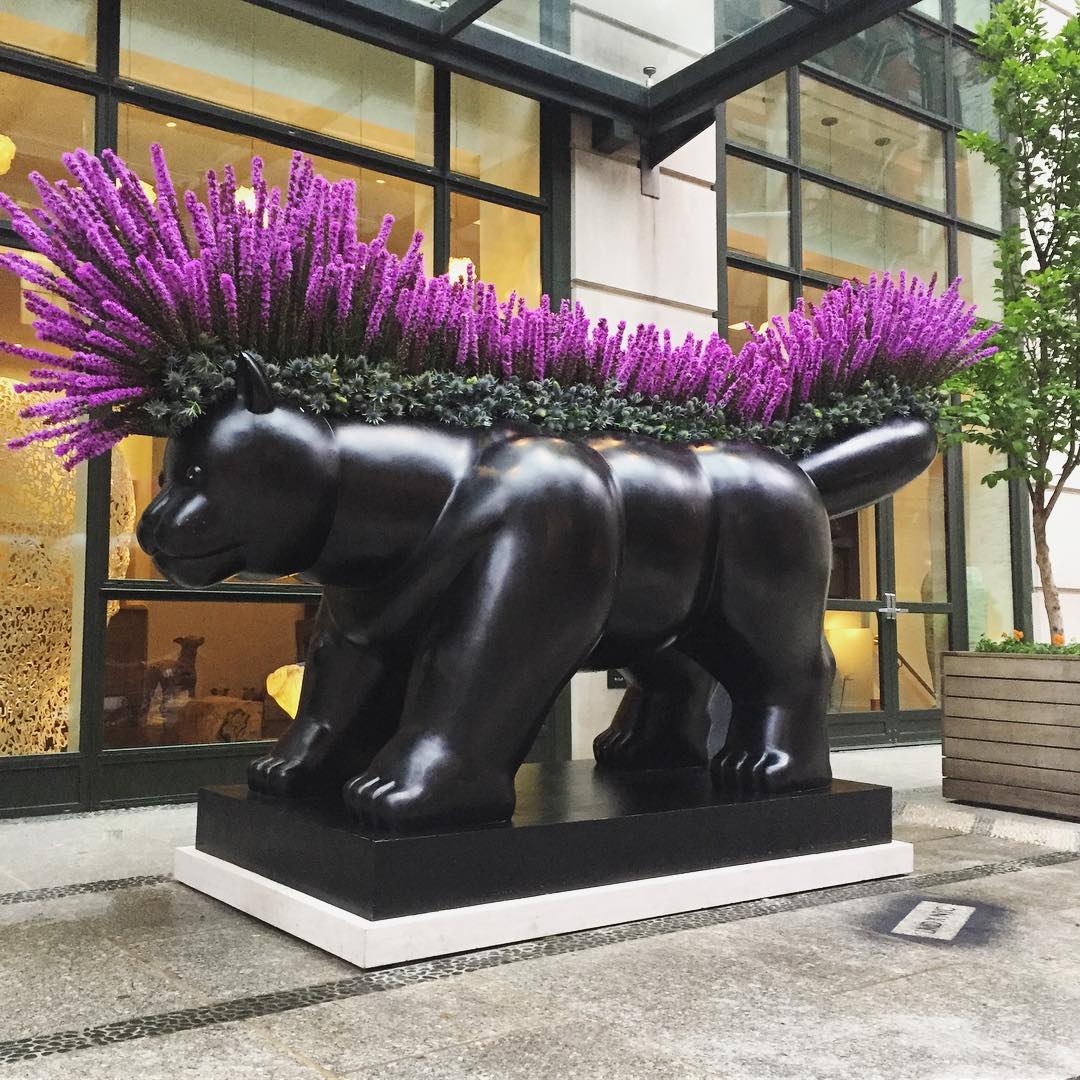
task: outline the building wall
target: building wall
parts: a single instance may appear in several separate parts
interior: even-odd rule
[[[668,159],[660,169],[660,199],[642,196],[637,144],[611,156],[592,150],[590,122],[576,116],[572,136],[572,296],[594,315],[616,323],[624,319],[630,329],[643,322],[670,328],[673,334],[709,335],[716,330],[717,274],[716,196],[712,188],[716,172],[716,139],[712,127]],[[590,757],[592,738],[609,724],[623,692],[607,689],[605,672],[579,674],[572,682],[573,757]]]

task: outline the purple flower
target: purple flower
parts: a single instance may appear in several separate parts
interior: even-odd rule
[[[267,188],[260,158],[250,161],[252,201],[238,201],[235,169],[207,173],[205,201],[189,190],[178,198],[160,145],[151,147],[156,199],[151,202],[138,176],[111,150],[98,158],[81,149],[63,158],[77,185],[33,176],[43,207],[29,215],[0,193],[0,204],[27,245],[56,264],[55,273],[17,254],[0,255],[0,265],[34,285],[26,301],[40,339],[72,350],[68,357],[0,342],[0,350],[40,364],[24,388],[52,391],[61,396],[25,410],[42,427],[16,444],[55,439],[68,467],[108,449],[130,430],[140,407],[158,392],[168,358],[217,342],[233,352],[252,349],[274,364],[318,354],[367,358],[415,372],[428,368],[602,385],[614,381],[626,392],[676,401],[699,399],[737,423],[782,421],[794,408],[891,377],[915,389],[933,386],[994,350],[986,347],[993,329],[976,332],[975,309],[962,303],[956,282],[940,295],[916,277],[877,275],[830,290],[814,308],[800,301],[793,312],[754,332],[737,355],[717,334],[674,343],[670,332],[641,324],[628,337],[626,323],[592,322],[580,305],[564,302],[554,311],[546,297],[533,309],[514,293],[501,304],[493,287],[468,274],[463,281],[425,277],[420,233],[415,234],[403,258],[389,251],[390,216],[368,244],[356,238],[356,190],[351,180],[332,183],[316,175],[311,161],[295,153],[285,191]]]

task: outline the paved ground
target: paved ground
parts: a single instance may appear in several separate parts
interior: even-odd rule
[[[206,1078],[294,1080],[337,1077],[722,1078],[956,1078],[960,1080],[1064,1080],[1080,1075],[1080,854],[1055,833],[1034,832],[1035,844],[995,838],[969,814],[949,828],[900,823],[896,835],[917,844],[916,874],[911,878],[740,905],[365,974],[168,880],[172,847],[193,839],[192,807],[162,808],[0,823],[0,1078]],[[850,778],[899,781],[898,806],[930,805],[937,749],[902,750],[894,763],[875,755],[837,754],[836,773]],[[946,902],[976,909],[952,942],[903,937],[891,931],[920,901]]]

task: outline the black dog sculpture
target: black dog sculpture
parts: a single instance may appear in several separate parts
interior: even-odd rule
[[[182,586],[202,587],[239,573],[296,574],[326,587],[307,662],[298,717],[270,754],[252,763],[248,779],[253,790],[282,797],[324,793],[343,783],[345,803],[366,825],[395,831],[506,820],[514,812],[514,777],[556,695],[578,669],[622,668],[631,685],[612,725],[594,743],[598,764],[612,770],[705,765],[708,698],[719,680],[733,699],[727,742],[711,764],[716,780],[750,796],[816,788],[830,781],[825,715],[834,664],[822,630],[831,554],[829,519],[881,499],[918,475],[934,458],[937,436],[923,420],[897,420],[855,436],[797,463],[750,444],[682,445],[614,435],[562,438],[520,429],[471,430],[407,421],[372,426],[359,420],[331,421],[274,404],[261,370],[249,359],[237,401],[209,415],[168,444],[162,490],[141,517],[137,538],[165,575]]]

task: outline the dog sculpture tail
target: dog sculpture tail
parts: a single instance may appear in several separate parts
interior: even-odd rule
[[[937,434],[933,426],[922,418],[895,419],[837,442],[809,455],[798,463],[818,488],[830,517],[841,517],[874,503],[898,490],[921,474],[932,462],[938,450]]]

